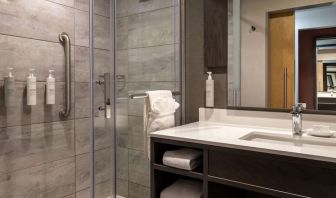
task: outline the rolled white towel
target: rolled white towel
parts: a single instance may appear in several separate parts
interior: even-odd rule
[[[178,168],[186,170],[193,170],[200,166],[202,162],[201,155],[202,157],[202,151],[193,149],[186,148],[182,148],[182,149],[170,151],[166,151],[163,156],[163,164],[167,166]]]
[[[163,190],[160,195],[160,198],[201,198],[203,197],[203,193],[202,182],[193,180],[191,180],[180,179],[174,183]]]

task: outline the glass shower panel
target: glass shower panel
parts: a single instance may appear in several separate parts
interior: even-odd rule
[[[148,90],[164,90],[181,91],[180,41],[180,2],[176,0],[149,0],[145,1],[133,0],[116,0],[116,31],[115,38],[116,44],[115,48],[116,90],[116,177],[117,195],[121,197],[140,198],[150,198],[150,163],[144,151],[146,147],[144,144],[143,119],[143,99],[131,99],[131,94],[136,94],[143,93]],[[176,125],[180,124],[181,116],[181,110],[176,115]],[[181,103],[181,97],[177,96],[177,100]]]
[[[93,0],[93,7],[91,10],[93,14],[92,28],[93,38],[92,36],[93,46],[90,42],[92,52],[91,57],[93,61],[92,70],[92,88],[93,110],[92,112],[94,135],[92,140],[94,145],[91,149],[91,157],[94,156],[94,172],[93,176],[94,182],[94,192],[95,198],[112,198],[114,184],[115,184],[113,175],[115,166],[114,161],[115,146],[114,145],[114,92],[113,88],[114,84],[114,66],[113,62],[114,58],[113,35],[113,16],[113,12],[114,0]]]
[[[47,198],[59,198],[90,197],[90,191],[95,190],[95,198],[102,198],[112,197],[114,163],[112,163],[115,150],[113,143],[114,125],[114,109],[113,80],[110,80],[110,92],[106,91],[107,74],[114,76],[113,56],[114,50],[112,43],[113,34],[110,30],[114,21],[111,16],[111,0],[95,0],[95,6],[88,6],[94,0],[58,1],[33,0],[27,1],[19,0],[17,1],[0,1],[0,153],[0,197],[9,198],[19,197],[32,198],[40,197]],[[34,69],[34,75],[36,79],[36,105],[27,105],[27,78],[30,69]],[[49,70],[54,70],[55,84],[55,104],[47,104],[46,97],[46,79],[49,74]],[[12,103],[5,102],[4,84],[9,74],[9,68],[13,68],[12,73],[15,79]],[[90,38],[89,11],[91,7],[94,11],[93,16],[94,46],[90,46]],[[110,107],[111,117],[106,119],[105,110],[106,106]],[[66,106],[70,108],[69,115],[60,114]],[[92,156],[95,156],[94,165],[94,175],[90,169],[92,162]],[[94,144],[90,143],[90,134],[94,134]],[[70,79],[65,65],[70,65]],[[90,96],[93,96],[94,105],[90,105]],[[90,67],[90,60],[94,60],[95,65]],[[95,71],[92,77],[90,74],[91,67]],[[90,59],[90,47],[94,50]],[[95,178],[95,185],[90,184]],[[94,91],[91,95],[91,86]],[[60,38],[62,32],[66,33]]]
[[[228,106],[240,106],[240,91],[241,87],[240,82],[240,0],[228,0],[228,23],[229,21],[228,30],[229,39],[228,42],[229,47],[228,50],[229,56],[233,58],[229,59],[228,66]]]
[[[94,8],[94,24],[95,42],[93,53],[95,62],[93,82],[90,78],[89,21],[89,0],[67,1],[19,0],[17,1],[0,1],[0,150],[0,197],[9,198],[19,197],[32,198],[40,197],[47,198],[57,198],[90,197],[90,190],[95,189],[97,198],[106,198],[111,195],[113,183],[111,173],[113,169],[112,157],[114,153],[113,140],[113,115],[110,120],[105,118],[105,87],[100,83],[94,81],[105,80],[100,76],[109,73],[113,76],[112,54],[113,50],[111,42],[112,35],[110,31],[112,20],[110,16],[110,0],[96,0]],[[11,105],[5,105],[4,80],[8,75],[8,68],[13,68],[13,73],[15,80],[15,95]],[[27,77],[31,68],[35,69],[34,74],[36,78],[36,105],[27,105]],[[55,104],[46,104],[46,80],[49,70],[54,70],[55,84]],[[94,89],[94,113],[91,113],[90,94],[90,87],[94,82]],[[95,154],[95,173],[93,178],[90,169],[92,152]],[[90,145],[91,125],[94,119],[94,148]],[[68,81],[66,67],[67,63],[71,63],[71,81]],[[59,113],[64,110],[66,106],[71,107],[70,114],[66,116]],[[70,46],[64,42],[68,38],[59,36],[63,31],[69,36]],[[67,84],[71,90],[71,97],[66,97]],[[91,188],[90,181],[95,178],[95,188]],[[68,98],[71,105],[67,105]],[[113,108],[113,97],[111,103]]]

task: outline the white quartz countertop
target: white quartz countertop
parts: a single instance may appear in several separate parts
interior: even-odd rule
[[[194,123],[168,129],[155,132],[151,134],[151,137],[163,138],[166,139],[182,141],[223,147],[240,149],[261,152],[295,157],[330,162],[336,163],[336,147],[331,149],[323,149],[306,147],[294,145],[285,145],[273,143],[257,142],[240,139],[242,137],[252,132],[260,132],[284,135],[292,135],[291,129],[270,128],[254,126],[250,126],[226,124],[209,122],[197,122]],[[328,141],[336,143],[336,138],[327,138]]]
[[[326,92],[318,92],[317,95],[317,97],[326,98],[336,98],[336,93]]]

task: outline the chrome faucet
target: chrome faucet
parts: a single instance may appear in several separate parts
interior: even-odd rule
[[[297,104],[292,106],[291,115],[292,113],[292,131],[294,136],[302,136],[303,132],[302,131],[302,114],[304,109],[305,111],[305,104],[303,103],[299,103]]]

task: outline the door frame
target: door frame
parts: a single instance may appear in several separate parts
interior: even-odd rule
[[[106,122],[105,127],[110,131],[111,135],[111,173],[110,177],[111,181],[111,185],[110,198],[116,198],[116,132],[116,125],[115,106],[116,108],[115,99],[116,94],[115,89],[115,56],[116,46],[115,42],[116,22],[116,0],[111,0],[110,7],[110,29],[111,51],[110,55],[111,63],[109,72],[111,73],[110,88],[109,92],[110,94],[111,114],[111,118],[105,118]],[[89,107],[90,111],[90,131],[89,135],[90,147],[90,197],[95,198],[96,190],[96,179],[95,170],[96,172],[95,163],[96,158],[95,139],[95,103],[94,99],[96,82],[94,68],[95,70],[94,59],[94,0],[89,0],[89,59],[90,81],[90,103]]]
[[[327,72],[327,70],[326,72],[328,66],[335,66],[336,68],[336,64],[335,62],[333,63],[323,63],[323,76],[325,76]],[[327,81],[324,77],[323,80],[323,90],[326,91],[328,90],[327,85]],[[336,85],[335,83],[334,87]],[[335,71],[334,73],[336,73]]]
[[[329,27],[327,28],[303,29],[298,32],[299,37],[298,38],[298,48],[299,50],[298,63],[299,61],[297,74],[299,83],[298,86],[298,102],[307,102],[307,109],[317,109],[316,95],[317,97],[316,88],[316,40],[322,38],[336,37],[336,27]]]

